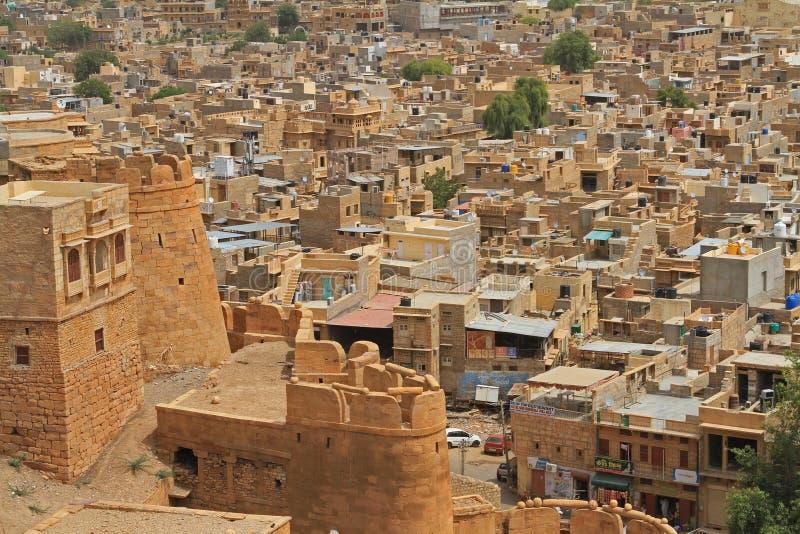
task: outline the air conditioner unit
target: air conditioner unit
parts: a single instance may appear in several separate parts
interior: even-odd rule
[[[557,464],[549,463],[547,463],[546,466],[546,472],[555,473],[557,472]]]

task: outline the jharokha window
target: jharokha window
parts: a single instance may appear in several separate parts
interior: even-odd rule
[[[115,263],[118,264],[125,262],[125,238],[124,234],[120,233],[115,236],[114,244],[115,258]]]
[[[68,254],[67,258],[68,270],[68,281],[71,283],[81,280],[80,252],[76,249],[71,249]]]

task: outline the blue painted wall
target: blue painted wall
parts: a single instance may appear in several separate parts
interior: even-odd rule
[[[456,394],[456,398],[464,400],[474,400],[476,385],[486,385],[500,387],[500,395],[506,395],[514,383],[525,383],[530,376],[530,373],[520,372],[496,372],[474,371],[466,371],[459,377],[458,388]]]

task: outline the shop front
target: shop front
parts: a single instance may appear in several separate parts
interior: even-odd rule
[[[631,479],[627,477],[619,475],[604,472],[594,473],[594,475],[591,480],[591,484],[594,491],[594,497],[597,502],[601,504],[607,504],[612,500],[616,500],[620,506],[624,506],[625,503],[629,502],[629,495]]]

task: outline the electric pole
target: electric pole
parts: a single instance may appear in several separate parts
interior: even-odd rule
[[[504,406],[505,402],[501,397],[500,402],[500,412],[502,432],[503,449],[505,457],[508,474],[506,478],[507,484],[510,480],[511,476],[511,469],[506,438],[506,422]]]
[[[469,445],[467,440],[465,439],[460,442],[461,464],[460,474],[463,476],[465,473],[465,460]]]

